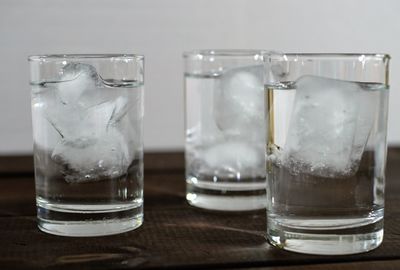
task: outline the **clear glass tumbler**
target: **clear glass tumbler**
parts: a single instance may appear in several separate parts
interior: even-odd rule
[[[265,208],[266,203],[265,194],[265,143],[264,94],[263,84],[264,76],[264,70],[261,51],[239,50],[204,50],[184,53],[185,72],[184,76],[185,96],[186,152],[185,150],[186,165],[187,201],[194,206],[207,209],[229,211],[240,211],[260,209]]]
[[[275,246],[297,252],[315,254],[348,254],[364,252],[378,247],[383,239],[384,194],[385,178],[387,121],[389,85],[388,76],[389,55],[380,54],[265,54],[266,75],[265,84],[267,99],[267,212],[268,224],[267,233],[269,241]]]
[[[144,57],[137,55],[43,55],[29,57],[31,74],[33,137],[34,141],[34,160],[38,225],[41,230],[52,234],[68,236],[93,236],[115,234],[135,229],[143,223],[143,113]]]

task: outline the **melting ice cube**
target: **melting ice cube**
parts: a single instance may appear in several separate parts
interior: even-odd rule
[[[373,125],[376,106],[373,95],[356,83],[313,76],[303,76],[296,83],[296,94],[286,142],[284,148],[284,164],[294,173],[306,173],[326,177],[334,177],[350,175],[356,171]]]

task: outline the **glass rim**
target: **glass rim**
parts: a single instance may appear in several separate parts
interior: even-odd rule
[[[297,52],[282,53],[268,52],[268,51],[262,55],[278,55],[294,57],[316,57],[320,58],[325,57],[343,57],[347,58],[356,57],[363,57],[361,56],[367,57],[371,57],[383,59],[391,59],[391,58],[390,54],[386,53],[357,53],[351,52],[347,53],[295,53]]]
[[[187,58],[199,56],[203,56],[210,57],[208,56],[227,57],[246,57],[250,56],[267,54],[269,50],[247,49],[201,49],[197,50],[185,51],[183,54],[183,58]]]
[[[138,60],[142,60],[144,59],[144,55],[136,54],[46,54],[42,55],[32,55],[28,56],[28,61],[42,61],[47,59],[51,60],[72,59],[105,59],[118,58],[127,59]]]

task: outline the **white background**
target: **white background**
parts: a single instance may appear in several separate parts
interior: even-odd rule
[[[115,0],[71,0],[67,1],[53,0],[0,0],[0,154],[12,153],[16,154],[32,152],[29,75],[27,56],[33,54],[74,53],[137,53],[145,55],[146,67],[145,112],[145,146],[147,150],[161,150],[182,149],[184,140],[183,121],[183,100],[182,51],[194,49],[232,49],[241,48],[272,49],[289,52],[382,52],[391,54],[391,86],[389,120],[389,144],[400,144],[400,75],[400,0],[337,0],[333,1],[309,0],[296,1],[282,0]]]

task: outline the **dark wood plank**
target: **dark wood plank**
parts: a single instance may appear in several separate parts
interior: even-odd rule
[[[31,156],[0,156],[0,174],[32,174],[33,172],[33,157]]]
[[[34,182],[33,175],[18,176],[18,170],[13,174],[7,173],[0,176],[0,244],[0,269],[33,269],[37,268],[56,269],[115,269],[138,268],[146,269],[157,268],[185,269],[192,268],[240,268],[263,267],[267,269],[366,269],[370,266],[376,269],[399,269],[400,249],[400,149],[390,149],[388,163],[385,226],[385,238],[381,247],[368,253],[348,256],[315,256],[292,253],[271,247],[265,240],[264,234],[266,221],[264,211],[231,214],[202,211],[188,206],[185,200],[185,190],[183,170],[183,155],[178,153],[169,156],[165,153],[159,156],[155,154],[147,159],[147,163],[153,163],[145,173],[145,221],[143,226],[134,231],[114,236],[86,238],[73,238],[53,236],[40,232],[36,226],[34,202]],[[173,165],[168,169],[169,160]]]

